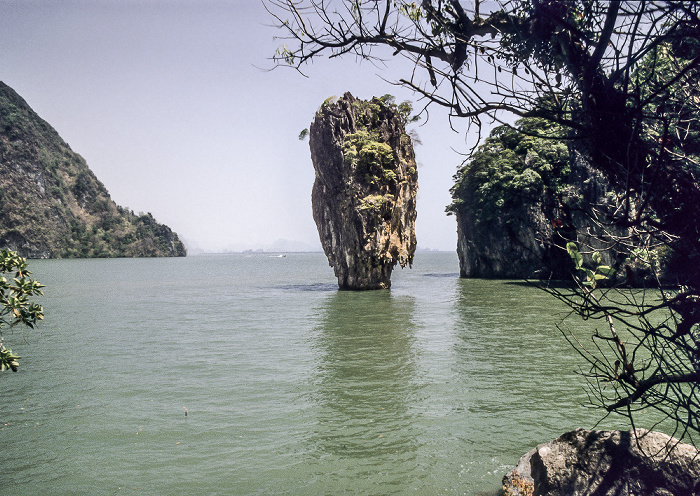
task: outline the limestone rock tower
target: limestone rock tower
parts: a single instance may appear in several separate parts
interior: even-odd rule
[[[391,273],[397,263],[404,267],[412,264],[416,246],[415,225],[416,214],[417,168],[411,139],[405,132],[407,118],[406,111],[386,97],[363,101],[347,93],[341,99],[328,99],[317,112],[309,131],[311,154],[315,175],[312,196],[313,214],[323,248],[334,271],[340,288],[357,290],[390,288]]]

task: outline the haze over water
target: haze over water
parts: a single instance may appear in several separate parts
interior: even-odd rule
[[[7,334],[5,342],[24,356],[19,373],[0,375],[4,392],[0,412],[0,441],[3,447],[2,481],[10,494],[234,494],[238,495],[359,494],[494,494],[503,476],[532,447],[577,427],[593,428],[601,413],[580,406],[586,401],[581,379],[573,373],[580,361],[554,326],[565,309],[538,289],[507,281],[459,280],[456,254],[420,252],[412,270],[395,270],[391,291],[341,292],[323,254],[194,256],[183,259],[58,260],[31,261],[30,268],[45,287],[46,320],[36,332]],[[628,429],[622,420],[609,419],[603,427]]]

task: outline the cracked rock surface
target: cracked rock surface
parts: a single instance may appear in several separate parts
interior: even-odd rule
[[[412,141],[405,131],[406,117],[396,105],[383,99],[360,100],[347,93],[342,98],[326,100],[317,113],[309,131],[311,154],[315,175],[312,196],[313,215],[324,251],[337,277],[339,288],[357,290],[390,288],[392,269],[398,264],[402,267],[412,264],[416,247],[415,224],[416,214],[417,170]]]

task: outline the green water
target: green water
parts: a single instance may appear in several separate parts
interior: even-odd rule
[[[45,288],[46,321],[38,331],[6,333],[6,343],[25,357],[19,373],[0,375],[3,393],[0,405],[0,479],[8,494],[55,494],[390,495],[494,494],[503,476],[530,448],[575,427],[593,427],[601,413],[580,406],[586,401],[580,378],[573,373],[580,361],[554,327],[564,309],[541,291],[512,281],[458,280],[456,255],[449,253],[420,253],[412,270],[395,270],[391,291],[339,292],[323,254],[197,256],[175,259],[33,261],[30,266]],[[628,428],[622,420],[611,419],[603,427]]]

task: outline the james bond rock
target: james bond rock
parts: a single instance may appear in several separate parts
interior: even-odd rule
[[[313,214],[324,250],[334,271],[341,289],[374,289],[389,288],[392,270],[397,263],[404,267],[412,264],[416,246],[415,227],[416,212],[417,170],[411,138],[406,134],[405,127],[410,108],[394,104],[391,97],[374,98],[370,101],[362,101],[347,93],[342,98],[326,100],[317,113],[309,131],[312,162],[315,170],[315,180],[312,193]]]

